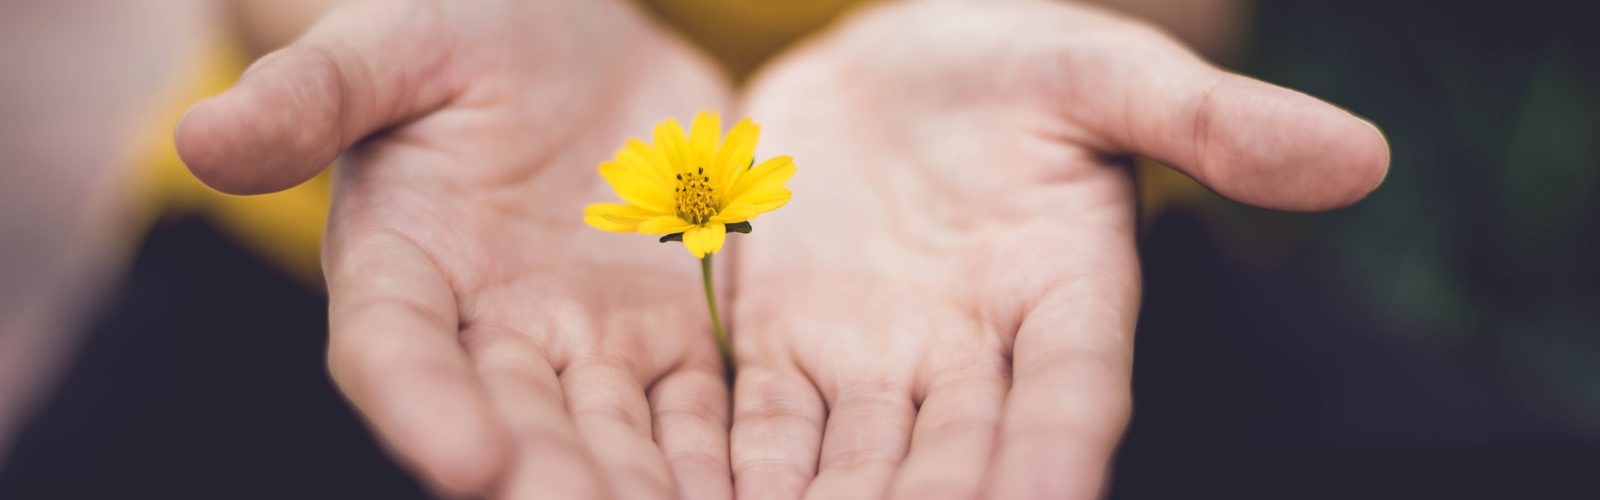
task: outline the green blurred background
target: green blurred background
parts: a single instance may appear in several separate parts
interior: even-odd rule
[[[1600,498],[1600,438],[1600,177],[1600,17],[1589,2],[1313,1],[1259,1],[1243,72],[1329,100],[1373,121],[1383,129],[1392,147],[1392,167],[1384,185],[1358,205],[1326,214],[1290,214],[1251,209],[1210,197],[1196,206],[1165,211],[1150,222],[1142,248],[1147,290],[1136,351],[1135,416],[1119,461],[1112,498],[1232,497],[1268,498]]]
[[[1231,207],[1218,220],[1231,238],[1276,237],[1271,240],[1239,243],[1277,249],[1286,244],[1314,254],[1337,291],[1337,300],[1347,301],[1387,330],[1500,368],[1516,383],[1565,407],[1574,423],[1600,434],[1600,196],[1600,30],[1594,26],[1600,15],[1591,2],[1320,2],[1261,2],[1253,59],[1245,70],[1277,83],[1329,99],[1373,120],[1385,130],[1393,151],[1390,175],[1380,190],[1358,205],[1323,217],[1287,216]],[[1295,226],[1292,230],[1260,231],[1259,227]]]

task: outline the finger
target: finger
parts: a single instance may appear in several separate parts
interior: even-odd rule
[[[822,398],[810,381],[798,371],[751,365],[740,368],[735,382],[734,413],[730,449],[736,494],[740,500],[798,500],[815,475],[826,413]]]
[[[1109,258],[1095,267],[1099,272],[1074,277],[1045,293],[1027,313],[1013,344],[1013,382],[1005,402],[998,447],[986,480],[990,498],[1090,499],[1099,496],[1113,454],[1129,416],[1133,332],[1137,315],[1139,278],[1131,240],[1103,255]]]
[[[472,326],[463,335],[471,358],[500,415],[516,437],[516,460],[499,491],[504,498],[601,498],[605,493],[605,486],[597,464],[590,455],[566,410],[559,379],[541,349],[522,333],[484,326]]]
[[[668,462],[677,483],[679,497],[686,499],[727,499],[733,496],[728,454],[729,414],[728,390],[720,368],[712,365],[701,368],[682,369],[666,375],[651,387],[650,398],[656,440]]]
[[[875,499],[884,496],[894,475],[907,451],[916,411],[908,388],[899,388],[867,383],[842,385],[831,402],[824,434],[817,475],[806,493],[806,499]]]
[[[650,410],[640,378],[619,362],[594,358],[583,358],[574,361],[560,376],[569,412],[578,426],[579,432],[598,463],[612,492],[618,497],[632,499],[671,498],[676,486],[660,449],[653,440]]]
[[[424,2],[363,1],[338,8],[296,42],[257,61],[229,91],[196,104],[179,124],[175,138],[178,153],[197,177],[215,189],[234,194],[255,194],[286,189],[310,178],[331,162],[345,148],[373,132],[440,105],[453,93],[452,83],[443,78],[447,56],[438,14]]]
[[[502,436],[507,436],[457,339],[457,320],[454,296],[444,279],[423,252],[401,237],[379,234],[330,247],[327,272],[330,297],[329,371],[340,389],[397,455],[431,484],[452,493],[481,493],[490,489],[511,454]]]
[[[1072,107],[1064,110],[1075,122],[1084,124],[1112,150],[1148,156],[1178,169],[1221,194],[1238,201],[1268,208],[1290,210],[1323,210],[1351,204],[1375,189],[1385,176],[1389,159],[1388,145],[1377,127],[1343,110],[1308,95],[1220,70],[1205,62],[1170,37],[1155,30],[1118,21],[1127,29],[1110,30],[1106,38],[1113,47],[1064,51],[1071,77],[1067,90]],[[1115,58],[1103,53],[1115,51]]]
[[[976,499],[981,491],[986,466],[990,460],[1000,420],[1001,410],[1008,384],[1003,373],[995,371],[961,371],[931,383],[926,397],[918,409],[910,450],[895,479],[890,498],[903,499]]]

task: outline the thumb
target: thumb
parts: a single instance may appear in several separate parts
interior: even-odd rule
[[[1342,207],[1362,199],[1383,181],[1389,162],[1389,148],[1380,131],[1373,125],[1337,107],[1305,94],[1216,69],[1167,36],[1147,28],[1124,29],[1119,49],[1128,51],[1111,62],[1096,57],[1085,59],[1120,66],[1109,71],[1080,71],[1078,92],[1085,93],[1073,118],[1117,152],[1140,154],[1175,167],[1223,196],[1245,203],[1280,210],[1313,211]]]
[[[342,150],[373,132],[428,111],[442,104],[455,91],[442,75],[449,56],[440,14],[418,2],[363,1],[336,9],[293,44],[259,59],[229,91],[195,104],[178,124],[175,136],[177,152],[196,177],[217,190],[234,194],[257,194],[287,189],[312,177],[333,161]]]

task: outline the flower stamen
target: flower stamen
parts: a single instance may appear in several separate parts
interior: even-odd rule
[[[677,216],[687,222],[697,225],[704,225],[717,211],[715,191],[711,185],[709,176],[704,176],[704,167],[699,167],[695,173],[680,173],[675,176],[679,184],[675,189],[675,211]]]

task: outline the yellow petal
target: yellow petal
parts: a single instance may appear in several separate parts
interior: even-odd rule
[[[672,187],[655,181],[648,175],[611,162],[601,163],[599,173],[618,196],[632,205],[662,213],[671,213],[676,205],[672,192]]]
[[[630,139],[627,144],[626,149],[633,152],[643,158],[656,169],[660,171],[664,179],[673,179],[676,171],[664,151],[660,147],[651,145],[638,139]]]
[[[689,140],[690,164],[686,170],[693,171],[698,168],[704,168],[709,172],[715,171],[711,162],[716,152],[721,133],[720,116],[716,111],[700,111],[692,123]]]
[[[700,227],[694,227],[685,232],[683,236],[683,242],[687,250],[697,258],[702,258],[709,254],[715,254],[722,248],[726,235],[724,224],[712,222]]]
[[[720,196],[720,203],[725,205],[732,199],[729,195],[730,189],[741,174],[751,166],[751,161],[759,134],[759,126],[747,118],[741,120],[730,130],[718,151],[716,159],[713,163],[716,167],[717,176],[713,176],[714,186]]]
[[[671,167],[658,152],[651,153],[653,148],[637,139],[630,139],[626,147],[618,150],[614,157],[613,162],[650,179],[654,184],[675,187],[674,173]]]
[[[656,147],[660,148],[674,174],[691,170],[690,165],[689,147],[681,125],[674,119],[669,118],[656,126],[654,133],[654,139]]]
[[[791,191],[782,187],[769,190],[756,192],[747,192],[737,201],[725,207],[709,220],[716,222],[732,223],[750,220],[763,213],[771,211],[781,207],[791,199]]]
[[[656,235],[664,235],[688,231],[688,230],[696,226],[688,222],[683,220],[675,215],[661,215],[642,221],[637,227],[638,232],[645,234]]]
[[[591,226],[602,230],[616,232],[635,232],[639,224],[645,220],[660,215],[631,205],[612,203],[597,203],[588,205],[584,211],[584,221]]]
[[[796,167],[791,158],[787,156],[778,156],[762,162],[740,176],[729,190],[728,206],[739,203],[741,197],[747,194],[765,192],[777,188],[781,188],[796,173]]]

